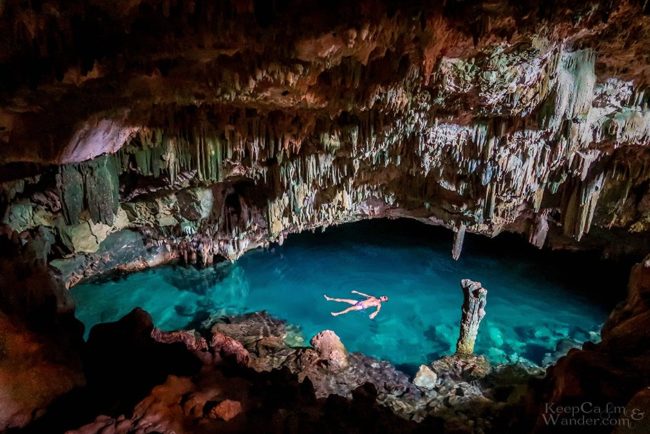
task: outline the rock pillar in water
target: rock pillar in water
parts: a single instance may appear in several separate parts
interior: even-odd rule
[[[454,234],[454,240],[452,250],[452,256],[454,260],[458,260],[461,254],[464,240],[465,232],[466,227],[463,223]]]
[[[460,326],[460,334],[457,343],[457,354],[472,354],[474,349],[475,342],[479,327],[481,321],[485,315],[485,310],[487,291],[480,283],[467,279],[463,279],[460,284],[464,294],[464,300],[462,310],[462,316]]]

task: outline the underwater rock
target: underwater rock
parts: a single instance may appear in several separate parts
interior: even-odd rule
[[[421,365],[418,370],[413,381],[413,384],[418,387],[425,389],[432,389],[436,386],[437,378],[437,374],[433,371],[426,365]]]
[[[499,348],[494,347],[490,347],[487,351],[486,355],[488,358],[490,360],[497,363],[505,363],[509,360],[505,351]]]
[[[499,347],[503,346],[504,342],[503,334],[499,328],[495,326],[489,326],[488,329],[488,335],[493,346]]]
[[[558,341],[554,352],[546,353],[542,361],[542,366],[548,366],[557,361],[561,357],[567,354],[570,349],[577,348],[581,348],[582,344],[574,339],[566,338]]]
[[[317,334],[311,339],[310,343],[318,354],[321,360],[325,361],[330,369],[334,371],[340,370],[346,368],[348,365],[347,351],[340,339],[332,330],[326,330]]]
[[[464,296],[464,300],[462,310],[462,317],[460,323],[460,335],[458,340],[456,349],[457,353],[467,355],[473,353],[475,341],[480,323],[485,315],[485,310],[487,290],[483,288],[480,282],[475,282],[464,278],[461,282],[461,286]]]
[[[426,339],[430,341],[433,347],[436,351],[436,353],[446,353],[454,351],[454,342],[452,337],[455,333],[454,327],[450,324],[437,324],[433,326],[430,326],[424,333]]]

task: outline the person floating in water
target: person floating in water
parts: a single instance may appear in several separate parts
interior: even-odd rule
[[[351,293],[358,294],[367,298],[364,300],[344,299],[334,298],[324,294],[324,298],[328,301],[332,301],[351,304],[351,306],[339,312],[332,312],[331,315],[336,316],[348,313],[348,312],[362,310],[372,307],[376,307],[375,311],[369,315],[369,319],[374,319],[381,309],[382,303],[388,301],[388,297],[384,296],[376,297],[353,290]]]

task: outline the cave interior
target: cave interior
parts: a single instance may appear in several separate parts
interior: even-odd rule
[[[317,0],[0,0],[0,433],[366,433],[507,433],[650,433],[650,15],[647,0],[370,0],[321,2]]]

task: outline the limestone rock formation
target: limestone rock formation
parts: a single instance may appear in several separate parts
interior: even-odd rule
[[[167,355],[169,375],[156,386],[123,409],[125,414],[101,415],[73,432],[92,433],[119,431],[196,432],[197,426],[208,432],[227,428],[236,432],[267,431],[271,428],[283,429],[288,419],[301,426],[300,432],[323,432],[311,419],[327,414],[328,422],[349,427],[363,421],[359,432],[418,432],[422,430],[468,432],[478,429],[493,433],[525,422],[522,395],[530,375],[512,366],[491,368],[481,356],[449,356],[421,369],[420,379],[427,378],[426,384],[416,379],[414,385],[407,376],[388,363],[356,353],[347,353],[347,366],[334,370],[323,362],[324,355],[341,350],[343,345],[333,333],[323,332],[313,339],[316,348],[293,348],[281,343],[273,347],[260,345],[260,341],[275,337],[282,342],[280,322],[264,315],[220,318],[216,324],[241,324],[227,329],[243,340],[217,332],[205,351],[204,342],[192,333],[168,333],[150,329],[147,315],[137,310],[120,321],[103,328],[101,342],[105,353],[123,353],[128,329],[144,349]],[[230,348],[240,347],[249,353],[247,358],[204,358],[201,353],[220,353],[226,341]],[[141,365],[115,365],[109,374],[130,378],[141,374]],[[179,372],[189,354],[196,356],[203,366]],[[515,412],[519,415],[513,419],[503,417]],[[266,330],[266,336],[259,338],[259,330]],[[90,366],[101,362],[95,359]],[[271,366],[275,369],[259,369]]]
[[[650,124],[647,86],[649,70],[644,48],[650,40],[647,5],[638,1],[569,1],[548,8],[539,2],[449,2],[415,5],[371,0],[338,3],[331,8],[291,1],[271,6],[243,0],[223,2],[193,2],[191,6],[159,1],[124,3],[113,9],[96,0],[78,9],[58,0],[39,6],[8,2],[0,13],[0,37],[6,50],[1,56],[0,164],[2,168],[0,207],[5,233],[31,242],[39,230],[46,229],[54,241],[46,251],[49,260],[67,260],[97,252],[112,234],[128,229],[139,233],[147,249],[165,245],[168,261],[180,256],[190,263],[211,264],[215,256],[233,260],[249,249],[284,239],[288,233],[365,218],[406,216],[456,231],[452,255],[459,257],[465,231],[493,236],[504,230],[524,233],[535,246],[607,248],[610,255],[647,250],[650,213],[648,189]],[[89,262],[75,259],[75,275],[93,274]],[[289,25],[299,9],[302,25]],[[102,40],[90,48],[83,41]]]
[[[421,388],[428,389],[432,389],[435,387],[437,380],[437,374],[433,371],[429,367],[425,365],[421,365],[419,368],[413,381],[413,384]]]
[[[461,288],[463,291],[464,298],[461,317],[459,338],[457,342],[456,350],[458,354],[468,355],[473,354],[474,346],[480,323],[485,315],[485,310],[487,291],[479,282],[472,281],[464,278],[461,282]]]

